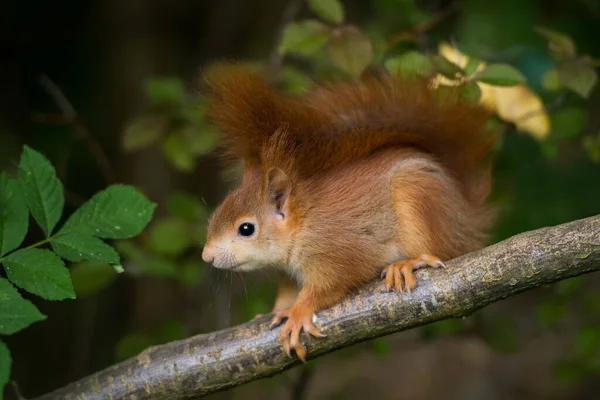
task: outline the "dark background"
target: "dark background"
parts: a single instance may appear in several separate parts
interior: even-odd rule
[[[170,194],[181,189],[200,199],[208,211],[217,204],[228,188],[216,156],[209,154],[198,158],[192,173],[175,169],[156,145],[134,153],[122,150],[122,134],[130,120],[150,107],[143,85],[156,75],[178,78],[188,92],[196,95],[199,75],[206,64],[220,58],[267,59],[277,42],[289,0],[142,0],[64,1],[4,0],[0,5],[0,161],[2,169],[14,171],[22,144],[27,144],[49,156],[67,190],[67,205],[72,209],[108,184],[87,139],[77,133],[77,126],[51,122],[61,110],[38,82],[41,73],[53,79],[78,112],[85,130],[101,147],[116,181],[138,185],[158,206],[157,217],[167,215],[166,202]],[[439,397],[469,399],[526,399],[593,398],[600,390],[598,344],[600,340],[600,296],[597,276],[592,275],[532,291],[493,305],[464,320],[444,322],[354,346],[278,376],[218,394],[214,398],[297,398],[301,394],[310,399],[356,398],[425,399]],[[13,358],[12,378],[26,398],[42,394],[114,363],[149,344],[219,329],[246,320],[255,312],[268,310],[275,280],[263,274],[228,275],[203,266],[198,284],[187,285],[149,273],[123,274],[97,292],[74,301],[50,302],[29,296],[49,318],[7,339]],[[541,144],[527,135],[508,129],[496,166],[496,185],[493,198],[502,211],[493,242],[520,232],[600,213],[600,169],[581,148],[581,136],[599,131],[599,89],[587,101],[569,94],[560,106],[582,111],[585,120],[564,118],[553,129],[550,140]],[[458,10],[428,32],[428,41],[455,40],[463,49],[513,64],[527,76],[532,87],[549,101],[553,98],[542,90],[541,76],[553,64],[543,41],[531,28],[539,24],[570,34],[581,52],[600,59],[599,30],[600,2],[591,0],[568,1],[526,0],[464,0]],[[344,0],[349,22],[387,36],[411,27],[421,11],[433,15],[447,8],[451,2],[431,0],[418,2],[403,0]],[[200,243],[188,250],[189,256],[199,259]],[[304,5],[295,18],[312,15]],[[28,240],[35,240],[40,231],[31,230]],[[5,392],[11,399],[15,392],[9,387]]]

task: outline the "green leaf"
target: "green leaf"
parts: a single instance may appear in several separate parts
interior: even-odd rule
[[[167,209],[172,215],[191,221],[197,221],[206,218],[207,214],[206,210],[200,202],[200,201],[190,194],[183,192],[175,192],[168,197],[167,202]]]
[[[113,281],[117,274],[111,266],[107,264],[85,261],[73,265],[70,269],[71,277],[75,291],[78,297],[83,297],[93,295],[106,287]]]
[[[556,137],[568,139],[574,139],[581,133],[582,133],[586,126],[588,121],[588,117],[587,113],[584,109],[576,107],[567,107],[556,111],[551,116],[551,124],[552,130]],[[562,282],[567,282],[572,280],[570,278],[569,280],[558,283],[565,286]]]
[[[23,299],[19,293],[7,279],[0,278],[0,334],[5,335],[10,335],[19,331],[27,327],[33,323],[39,321],[46,319],[46,316],[39,311],[29,300]]]
[[[469,56],[467,63],[463,70],[465,76],[471,76],[477,69],[478,68],[481,61],[475,57]]]
[[[576,54],[576,48],[574,43],[572,39],[566,35],[561,33],[544,28],[540,27],[536,27],[535,30],[543,37],[549,42],[549,49],[560,59],[573,58]]]
[[[119,340],[116,346],[116,361],[122,361],[126,359],[137,355],[150,346],[157,344],[156,339],[148,334],[140,333],[132,333],[124,336]]]
[[[189,124],[181,129],[178,133],[186,146],[189,148],[188,153],[195,156],[204,155],[209,153],[215,149],[218,138],[218,132],[210,126],[206,125],[199,128],[193,125]]]
[[[0,340],[0,400],[2,399],[2,394],[4,390],[4,386],[9,382],[10,376],[11,366],[12,362],[10,352],[8,348],[4,342]]]
[[[346,26],[335,31],[329,43],[328,49],[331,60],[334,65],[341,70],[354,77],[358,77],[370,64],[374,57],[373,49],[371,41],[360,32],[356,27],[350,26]]]
[[[61,217],[64,204],[64,196],[62,184],[56,175],[55,170],[51,163],[40,153],[26,146],[24,146],[20,161],[18,172],[19,177],[27,203],[33,216],[37,222],[44,231],[48,238]]]
[[[455,64],[451,62],[442,55],[435,55],[429,58],[434,66],[436,71],[441,74],[445,77],[451,79],[455,79],[462,74],[461,69]]]
[[[156,77],[148,80],[145,84],[145,91],[148,98],[155,103],[167,105],[177,105],[183,102],[185,96],[185,92],[183,84],[179,78],[171,77]]]
[[[184,172],[192,172],[195,166],[195,158],[191,148],[181,135],[174,133],[170,133],[162,142],[162,149],[165,155],[165,156],[174,167]]]
[[[321,22],[314,20],[303,20],[305,21],[293,22],[287,25],[283,33],[278,49],[280,54],[284,54],[291,53],[306,56],[312,54],[321,48],[328,40],[331,34],[329,28]]]
[[[127,151],[135,151],[149,146],[156,142],[167,129],[169,120],[165,115],[145,115],[136,118],[129,122],[125,128],[122,140],[123,149]]]
[[[387,70],[393,74],[399,74],[403,76],[410,76],[421,75],[426,76],[432,74],[435,70],[434,66],[430,59],[422,53],[415,51],[409,51],[399,56],[388,59],[384,64]]]
[[[479,87],[476,83],[472,82],[468,82],[458,87],[459,92],[463,98],[469,101],[474,103],[478,101],[481,95],[481,91]]]
[[[62,260],[50,250],[33,248],[27,248],[16,251],[5,257],[3,262],[7,275],[8,279],[16,285],[32,293],[49,300],[61,300],[69,298],[75,299],[75,295],[69,273]]]
[[[23,241],[27,232],[29,219],[27,206],[20,185],[18,181],[9,177],[6,173],[0,173],[0,257],[17,248]]]
[[[111,186],[95,195],[71,215],[59,233],[63,234],[71,232],[77,232],[91,235],[105,239],[121,239],[128,238],[138,235],[148,223],[152,217],[156,204],[149,201],[146,197],[131,186],[118,184]]]
[[[72,262],[79,262],[87,260],[99,263],[118,264],[120,261],[118,253],[112,247],[101,240],[89,234],[76,232],[72,232],[62,235],[58,235],[51,240],[52,247],[58,255]]]
[[[552,68],[545,73],[542,78],[542,85],[546,90],[550,91],[554,91],[558,90],[562,88],[559,77],[557,68]]]
[[[122,265],[112,265],[114,271],[118,274],[120,274],[124,272],[124,269]]]
[[[309,0],[309,6],[313,12],[326,21],[336,24],[341,24],[344,19],[344,10],[342,5],[339,0]]]
[[[561,84],[584,98],[588,98],[597,81],[597,73],[589,59],[584,58],[568,61],[558,66],[558,74]]]
[[[497,86],[511,86],[526,82],[525,76],[515,68],[507,64],[490,64],[483,70],[475,75],[474,79],[478,81]]]
[[[293,94],[300,94],[305,92],[309,90],[313,83],[309,76],[302,72],[290,66],[284,66],[281,71],[281,78],[283,82],[283,85],[286,91]]]
[[[152,249],[157,252],[165,255],[174,256],[181,254],[190,244],[190,228],[188,222],[178,217],[168,217],[155,222],[150,228],[149,233],[149,244]]]

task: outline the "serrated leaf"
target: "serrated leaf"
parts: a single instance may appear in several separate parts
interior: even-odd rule
[[[195,166],[195,158],[188,143],[184,140],[182,136],[176,133],[172,133],[163,139],[161,146],[165,156],[174,167],[184,172],[192,172]]]
[[[155,222],[151,226],[149,230],[149,244],[152,249],[157,252],[166,255],[173,256],[181,254],[190,244],[190,230],[189,223],[183,219],[176,217],[168,217]]]
[[[594,68],[587,59],[582,58],[562,63],[558,68],[558,76],[562,85],[578,94],[584,98],[588,98],[597,81],[597,74]]]
[[[40,296],[48,300],[61,300],[69,298],[75,299],[75,294],[70,277],[69,271],[65,266],[62,260],[55,254],[49,250],[33,248],[25,248],[12,253],[5,257],[3,262],[6,273],[9,280],[16,285],[29,292]]]
[[[8,348],[4,342],[0,340],[0,400],[2,399],[2,394],[4,390],[4,386],[9,382],[10,376],[11,366],[12,362],[10,352]]]
[[[61,234],[72,232],[84,233],[105,239],[124,239],[138,235],[148,223],[152,217],[156,204],[150,201],[133,187],[127,185],[117,184],[111,186],[95,195],[71,215],[59,232]]]
[[[76,232],[72,232],[62,235],[58,235],[51,240],[52,247],[58,255],[72,262],[80,262],[86,260],[98,263],[119,264],[120,260],[119,255],[112,247],[101,240],[89,234]]]
[[[428,57],[421,53],[416,51],[409,51],[399,56],[388,59],[384,64],[388,71],[393,74],[399,74],[403,76],[413,76],[418,75],[427,76],[431,74],[435,71],[434,65]]]
[[[362,32],[355,27],[351,26],[346,26],[335,31],[335,32],[330,40],[328,48],[330,57],[333,64],[341,70],[354,77],[358,77],[370,64],[374,57],[372,43]]]
[[[19,293],[9,281],[0,277],[0,334],[5,335],[10,335],[19,331],[27,327],[33,323],[39,321],[46,319],[46,316],[39,311],[30,301],[23,299]]]
[[[536,27],[535,30],[543,37],[549,42],[549,49],[558,56],[559,59],[573,58],[576,54],[576,48],[574,43],[572,39],[566,35],[561,33],[544,28],[540,27]]]
[[[148,80],[144,86],[145,91],[148,98],[155,103],[169,105],[177,105],[183,102],[185,94],[183,83],[179,78],[171,77],[156,77]]]
[[[336,24],[341,24],[344,19],[344,10],[342,5],[339,0],[309,0],[309,6],[313,12],[326,21]]]
[[[165,131],[168,125],[168,118],[163,115],[145,115],[133,119],[125,128],[122,140],[123,149],[127,151],[135,151],[149,146],[156,142]]]
[[[0,173],[0,257],[15,249],[21,244],[25,237],[28,229],[29,218],[27,205],[23,196],[21,187],[18,181],[9,177],[6,173]]]
[[[328,27],[319,21],[313,20],[303,20],[305,21],[293,22],[287,25],[283,33],[278,49],[280,54],[285,54],[290,53],[307,56],[319,50],[328,40],[330,36],[330,31]]]
[[[62,214],[64,203],[63,185],[57,177],[54,168],[48,159],[40,153],[26,146],[24,146],[19,165],[18,174],[25,198],[33,216],[48,238],[58,222]]]
[[[496,86],[511,86],[526,82],[525,76],[515,68],[507,64],[490,64],[474,76],[474,79],[481,82]]]
[[[117,274],[111,265],[86,261],[73,265],[70,269],[71,277],[75,291],[78,297],[93,295],[109,285],[113,281]]]

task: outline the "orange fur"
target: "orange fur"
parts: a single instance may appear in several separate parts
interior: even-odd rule
[[[318,88],[300,97],[289,97],[275,93],[265,82],[235,68],[230,75],[213,75],[209,80],[212,85],[211,115],[222,128],[225,154],[245,160],[246,168],[242,184],[226,197],[211,218],[203,257],[221,268],[244,269],[270,266],[284,271],[296,281],[300,289],[294,304],[278,311],[272,323],[276,325],[288,318],[279,336],[286,352],[293,348],[302,359],[307,351],[299,341],[300,330],[319,336],[320,332],[311,321],[312,314],[339,301],[351,291],[377,276],[384,269],[390,273],[386,279],[398,289],[415,287],[412,269],[429,264],[423,260],[451,259],[481,246],[492,218],[484,201],[490,186],[490,152],[495,136],[483,130],[488,114],[475,105],[462,101],[454,89],[444,92],[431,89],[425,79],[394,79],[383,74],[369,76],[362,81]],[[240,222],[256,223],[256,233],[249,237],[236,235]]]

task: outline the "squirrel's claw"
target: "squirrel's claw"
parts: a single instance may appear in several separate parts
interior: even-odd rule
[[[279,339],[284,353],[291,357],[291,350],[293,349],[300,360],[306,363],[307,348],[300,342],[300,335],[302,331],[315,337],[327,337],[319,328],[313,324],[313,313],[303,313],[292,308],[276,312],[270,325],[271,329],[280,325],[286,317],[287,320],[279,333]]]
[[[438,258],[427,254],[423,254],[416,258],[402,260],[389,265],[381,272],[381,279],[385,279],[386,290],[389,291],[395,290],[401,292],[405,291],[409,293],[414,290],[417,284],[413,271],[425,267],[444,268],[445,264]]]

